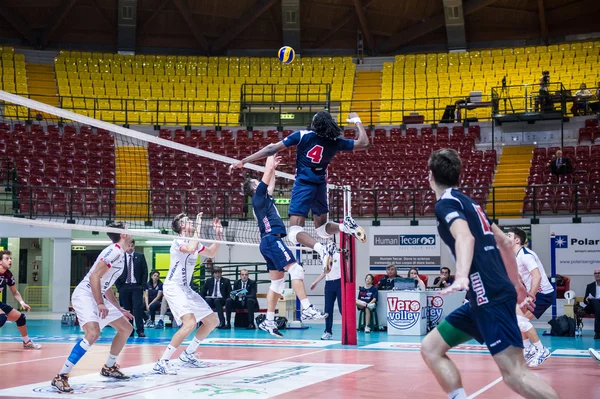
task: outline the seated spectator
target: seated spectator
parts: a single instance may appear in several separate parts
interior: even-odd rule
[[[417,286],[417,290],[421,291],[425,291],[426,288],[424,282],[420,279],[418,269],[414,267],[408,271],[407,277],[410,278],[414,279],[417,283],[416,288]]]
[[[454,279],[451,275],[451,270],[447,267],[442,267],[440,270],[440,276],[435,278],[433,285],[433,287],[438,288],[446,288],[451,285],[454,281]]]
[[[230,329],[229,320],[226,324],[223,312],[223,307],[225,304],[225,299],[229,297],[231,290],[231,284],[229,279],[222,277],[222,267],[214,266],[212,270],[212,277],[207,279],[200,290],[200,294],[211,308],[215,309],[218,315],[220,323],[216,328],[223,329],[228,325]]]
[[[154,327],[156,311],[161,308],[162,299],[163,295],[162,291],[164,286],[160,280],[160,272],[156,270],[151,273],[151,278],[149,282],[144,285],[144,292],[143,292],[146,311],[149,312],[149,319],[147,322],[146,327]]]
[[[254,312],[259,310],[258,303],[256,296],[257,292],[257,286],[255,281],[249,279],[249,271],[246,269],[240,269],[240,279],[234,283],[234,289],[226,300],[226,329],[230,328],[231,313],[233,309],[247,309],[248,313],[248,324],[247,329],[255,329],[254,318]]]
[[[593,339],[600,339],[600,268],[594,269],[594,275],[595,281],[587,285],[585,294],[584,301],[586,305],[585,309],[586,313],[595,315],[594,330],[595,334]]]
[[[394,280],[397,276],[397,269],[395,265],[388,265],[386,269],[386,274],[388,275],[384,278],[382,278],[379,282],[377,286],[377,290],[393,290],[394,288]]]
[[[585,84],[581,84],[580,90],[575,93],[577,100],[574,101],[571,110],[574,116],[579,116],[579,111],[583,109],[583,115],[586,115],[589,101],[593,96],[591,92],[587,89]]]
[[[562,155],[562,150],[557,150],[556,155],[552,160],[553,161],[548,162],[547,167],[550,167],[553,175],[563,175],[572,173],[572,165],[570,159],[567,157]]]
[[[370,333],[371,330],[370,325],[371,316],[371,312],[376,309],[376,304],[378,297],[378,290],[373,286],[374,278],[372,274],[367,274],[365,278],[365,287],[359,287],[358,297],[356,301],[356,305],[358,310],[365,310],[365,333]]]
[[[595,92],[596,101],[590,104],[590,108],[592,112],[596,113],[600,113],[600,82],[598,82],[597,87],[598,87]]]

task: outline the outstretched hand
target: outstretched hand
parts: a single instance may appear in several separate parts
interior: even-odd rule
[[[244,165],[245,164],[241,161],[237,161],[239,162],[230,165],[229,168],[229,174],[232,174],[233,170],[236,169],[242,169]]]
[[[203,213],[201,212],[197,214],[196,222],[195,224],[196,228],[195,231],[196,237],[200,237],[202,217]]]
[[[213,220],[213,229],[214,229],[217,240],[222,240],[223,232],[223,227],[219,219],[215,217]]]
[[[356,124],[358,123],[362,123],[361,119],[360,118],[357,113],[353,112],[352,112],[350,113],[349,114],[347,120],[348,123]]]

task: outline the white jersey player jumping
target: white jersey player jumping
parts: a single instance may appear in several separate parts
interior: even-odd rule
[[[543,362],[552,355],[548,348],[544,347],[535,329],[530,321],[534,318],[539,319],[547,309],[555,303],[556,295],[555,291],[547,276],[543,266],[538,256],[530,249],[526,247],[527,239],[526,233],[522,230],[518,228],[510,228],[507,234],[514,242],[513,249],[516,255],[516,259],[520,278],[527,290],[529,295],[535,302],[535,308],[533,312],[528,311],[524,314],[517,306],[517,321],[522,334],[524,347],[524,355],[528,365],[531,367],[536,367],[543,363]]]
[[[153,370],[161,374],[177,374],[176,370],[168,362],[186,337],[193,331],[199,321],[203,323],[197,330],[194,338],[186,350],[181,353],[179,360],[193,367],[199,367],[200,363],[195,354],[196,349],[204,338],[220,323],[211,308],[200,295],[190,287],[191,278],[200,252],[207,257],[212,258],[216,256],[219,246],[216,242],[207,248],[196,239],[200,236],[201,212],[196,219],[196,225],[183,213],[176,216],[172,223],[172,230],[181,236],[173,241],[170,250],[170,267],[167,275],[163,283],[163,293],[177,324],[182,324],[180,329],[174,335],[164,353],[154,366]],[[218,218],[214,218],[213,225],[217,240],[222,240],[223,229]],[[189,240],[192,235],[195,240]]]
[[[132,314],[119,306],[112,289],[113,285],[124,269],[124,248],[128,247],[132,239],[131,234],[107,233],[113,243],[102,251],[92,267],[84,278],[77,286],[73,292],[71,302],[85,336],[76,343],[58,375],[52,380],[52,384],[58,391],[67,393],[73,391],[68,382],[69,373],[74,365],[82,358],[98,338],[102,329],[108,324],[117,330],[117,334],[113,339],[107,362],[102,368],[100,374],[106,377],[110,377],[121,380],[125,380],[131,378],[122,373],[116,361],[132,331],[133,327],[129,320],[133,319]],[[121,223],[112,223],[108,227],[120,229],[125,229],[125,225]]]

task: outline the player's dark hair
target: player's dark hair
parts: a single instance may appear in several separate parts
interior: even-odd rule
[[[252,197],[255,193],[256,192],[256,188],[252,178],[247,178],[249,179],[246,179],[243,185],[243,191],[245,195]]]
[[[175,233],[180,234],[181,232],[181,221],[188,216],[184,213],[179,213],[181,214],[176,215],[172,222],[172,229]]]
[[[451,274],[451,272],[450,268],[446,267],[442,267],[441,266],[440,271],[447,270],[449,275]]]
[[[113,243],[117,243],[119,242],[121,237],[121,233],[117,233],[111,232],[106,235],[110,238]],[[119,229],[125,229],[125,224],[122,222],[111,222],[107,227]]]
[[[527,234],[521,229],[516,227],[512,227],[508,229],[508,232],[512,232],[515,235],[520,239],[520,245],[526,245],[527,239]]]
[[[457,152],[452,149],[441,149],[433,152],[431,155],[428,162],[428,167],[431,171],[435,182],[438,186],[445,187],[454,187],[459,185],[462,168],[462,162]]]
[[[11,251],[6,250],[2,250],[1,252],[0,250],[0,262],[3,259],[4,255],[12,256],[12,255]]]
[[[342,134],[342,130],[333,119],[330,113],[326,111],[318,111],[314,116],[312,122],[312,128],[318,136],[331,140],[334,140]]]

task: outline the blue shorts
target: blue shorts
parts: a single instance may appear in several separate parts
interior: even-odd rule
[[[485,343],[492,356],[511,346],[522,348],[523,346],[521,334],[517,322],[515,309],[516,307],[516,299],[493,304],[488,304],[482,307],[473,308],[470,303],[466,303],[448,315],[445,320],[454,327],[462,331],[476,340],[480,343]]]
[[[317,215],[327,214],[329,212],[328,208],[327,193],[327,183],[307,183],[296,180],[293,186],[289,211],[289,215],[295,215],[307,218],[310,210],[314,216]]]
[[[536,295],[535,304],[535,308],[532,314],[538,319],[543,315],[546,310],[554,304],[556,297],[556,290],[551,293],[545,294],[538,292]]]
[[[296,260],[291,250],[285,245],[280,237],[275,235],[268,235],[262,238],[259,249],[265,260],[267,265],[267,270],[273,270],[284,271],[286,266],[297,261]]]
[[[7,315],[12,312],[13,308],[13,307],[2,302],[0,302],[0,311],[1,311]]]

